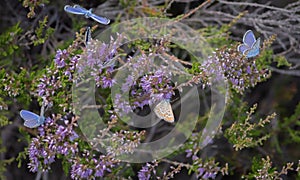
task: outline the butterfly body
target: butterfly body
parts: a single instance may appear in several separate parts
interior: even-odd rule
[[[66,5],[64,8],[64,9],[66,12],[78,15],[84,15],[86,19],[87,18],[91,18],[96,21],[102,24],[105,24],[106,25],[110,23],[110,20],[104,17],[99,16],[93,13],[92,14],[92,9],[90,9],[88,10],[78,5],[70,6],[71,5]]]
[[[252,31],[250,30],[248,30],[244,35],[243,40],[243,44],[240,44],[236,49],[248,58],[254,57],[258,55],[259,55],[260,51],[260,38],[256,39]]]
[[[174,116],[170,102],[167,100],[163,100],[157,104],[154,109],[155,114],[161,119],[162,119],[170,123],[173,123],[174,121]]]
[[[45,120],[44,116],[40,116],[30,111],[25,110],[21,110],[20,112],[20,116],[25,120],[24,125],[25,126],[29,128],[35,128],[43,124]]]

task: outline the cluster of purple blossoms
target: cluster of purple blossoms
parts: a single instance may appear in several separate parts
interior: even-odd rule
[[[121,46],[123,36],[119,35],[116,40],[112,38],[109,44],[107,44],[97,41],[91,41],[89,46],[87,50],[82,54],[80,58],[81,60],[78,65],[78,72],[82,75],[92,76],[94,79],[96,83],[97,87],[105,88],[109,88],[112,87],[115,82],[113,78],[113,73],[115,65],[117,50],[118,47]]]
[[[127,113],[131,112],[132,109],[130,104],[129,101],[128,101],[121,96],[123,95],[119,94],[116,94],[115,97],[113,104],[115,105],[114,108],[115,106],[115,111],[124,115],[125,114],[129,114]]]
[[[64,68],[64,75],[68,76],[68,79],[71,81],[73,77],[72,78],[72,73],[75,71],[79,58],[78,56],[71,56],[69,52],[66,49],[62,50],[58,49],[60,50],[57,50],[54,61],[57,68],[60,69]]]
[[[171,81],[163,71],[158,70],[152,74],[146,74],[136,81],[133,81],[132,75],[129,75],[126,79],[127,81],[123,84],[121,88],[122,94],[115,94],[115,103],[116,109],[121,110],[126,113],[130,112],[131,109],[142,108],[146,105],[151,105],[164,99],[170,100],[172,95],[174,94],[173,87],[170,85]],[[130,97],[130,102],[125,98],[121,95],[127,93]]]
[[[44,171],[50,170],[50,164],[54,162],[56,157],[59,155],[67,156],[71,158],[78,152],[78,144],[74,140],[79,137],[73,130],[71,124],[66,127],[61,125],[56,124],[53,119],[49,117],[45,119],[45,124],[38,128],[39,135],[37,137],[33,138],[28,150],[30,162],[28,166],[32,172],[36,172],[40,167]]]
[[[103,177],[105,174],[105,172],[111,172],[111,168],[114,166],[113,163],[114,160],[107,157],[109,156],[101,156],[98,158],[92,158],[88,157],[88,152],[87,154],[83,154],[83,158],[78,159],[74,159],[71,168],[71,178],[74,179],[94,179],[99,177]],[[81,160],[84,159],[83,161]]]
[[[121,110],[127,114],[131,109],[142,108],[146,105],[151,105],[164,99],[169,100],[174,93],[173,88],[171,84],[172,82],[170,77],[172,74],[164,66],[160,66],[156,65],[154,61],[159,55],[154,53],[144,54],[144,53],[139,56],[134,58],[130,57],[127,62],[126,68],[128,68],[126,72],[128,72],[127,76],[124,81],[121,85],[120,92],[115,95],[115,104],[117,111]],[[129,94],[129,100],[127,99]]]
[[[112,145],[107,146],[106,149],[107,154],[111,156],[112,157],[116,157],[116,156],[128,154],[133,153],[136,148],[141,144],[141,140],[145,132],[144,131],[138,132],[140,133],[133,131],[127,131],[121,130],[121,131],[114,133],[113,133],[109,139],[110,139],[110,144]],[[101,140],[102,139],[98,140],[101,141]]]
[[[149,170],[149,164],[147,163],[146,165],[142,167],[142,168],[138,173],[138,178],[141,180],[146,180],[150,179],[151,173]]]
[[[208,159],[205,161],[199,158],[200,147],[199,146],[199,139],[201,143],[206,145],[212,143],[212,138],[208,135],[203,138],[199,138],[199,135],[200,134],[195,133],[194,132],[190,138],[189,143],[192,147],[190,149],[186,149],[185,151],[186,153],[186,157],[191,159],[193,163],[192,168],[195,172],[197,178],[202,179],[215,179],[217,174],[220,172],[222,172],[220,167],[217,165],[219,164],[214,161],[214,159]],[[206,129],[203,130],[203,131],[205,135]]]
[[[196,173],[197,178],[205,179],[209,179],[210,178],[215,179],[219,171],[220,173],[220,167],[218,167],[216,163],[213,161],[209,161],[205,163],[196,155],[197,151],[195,152],[192,151],[194,150],[189,149],[185,151],[187,153],[186,157],[192,157],[193,165],[197,165],[198,167]],[[195,150],[195,145],[194,148]]]
[[[199,68],[204,71],[207,75],[211,77],[211,81],[215,80],[218,81],[223,79],[227,81],[231,86],[233,88],[237,91],[241,93],[246,89],[250,87],[254,87],[256,84],[264,79],[268,76],[265,70],[257,70],[255,59],[249,59],[242,57],[239,53],[232,49],[224,50],[223,49],[213,53],[215,54],[209,57],[208,60],[203,63]]]
[[[65,67],[66,63],[65,60],[68,59],[70,54],[68,53],[66,49],[62,50],[58,49],[60,50],[57,50],[54,61],[55,63],[58,68],[62,68]]]
[[[159,166],[158,165],[158,163],[156,162],[152,163],[154,164],[146,163],[146,165],[142,167],[142,169],[138,172],[138,176],[139,180],[149,180],[151,176],[152,172],[155,176],[156,172],[155,167]]]
[[[130,95],[135,99],[134,103],[133,101],[134,107],[138,107],[143,108],[143,106],[148,104],[150,105],[156,102],[158,102],[164,99],[170,100],[172,95],[173,95],[173,87],[168,84],[172,82],[171,81],[162,70],[158,70],[152,75],[147,74],[142,77],[139,82],[139,86],[137,86],[141,88],[133,89],[131,90]]]
[[[54,59],[54,63],[55,65],[54,69],[47,68],[46,73],[41,79],[40,77],[40,81],[37,87],[37,91],[39,96],[46,100],[46,104],[51,103],[52,103],[51,98],[52,97],[54,97],[58,90],[59,89],[63,87],[63,82],[65,79],[69,82],[73,82],[73,75],[72,75],[75,71],[79,58],[78,56],[71,56],[69,52],[66,50],[58,50]],[[60,76],[62,72],[63,74],[66,78]]]
[[[58,89],[62,87],[61,83],[59,81],[56,77],[56,75],[50,75],[52,76],[45,75],[44,74],[42,78],[40,78],[40,83],[38,84],[38,88],[37,90],[38,94],[44,101],[46,105],[48,104],[52,104],[52,98],[50,97],[54,97],[57,92]]]
[[[95,72],[96,71],[92,71],[91,73],[92,77],[93,75],[96,83],[97,88],[98,87],[107,88],[111,88],[115,82],[115,81],[112,76],[113,70],[113,66],[110,66],[109,68],[108,66],[102,74],[102,69],[100,68]]]
[[[206,169],[202,167],[200,167],[199,169],[198,167],[197,177],[200,178],[201,176],[201,179],[208,179],[212,178],[210,179],[215,179],[217,174],[217,172],[212,172],[206,171]]]

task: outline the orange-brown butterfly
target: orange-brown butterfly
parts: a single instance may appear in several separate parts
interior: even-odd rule
[[[174,116],[170,102],[167,100],[163,100],[157,104],[154,109],[155,114],[161,119],[162,119],[170,123],[173,123],[174,121]]]

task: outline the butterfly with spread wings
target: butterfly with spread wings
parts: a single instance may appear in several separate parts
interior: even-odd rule
[[[240,44],[237,48],[237,50],[248,58],[251,58],[256,56],[259,55],[260,51],[260,38],[256,39],[253,32],[250,30],[249,30],[244,34],[243,39],[243,44]]]
[[[64,9],[66,12],[78,15],[84,15],[86,19],[87,18],[91,18],[96,21],[102,24],[107,25],[110,23],[110,20],[104,17],[99,16],[93,13],[92,14],[92,9],[90,9],[88,10],[78,5],[70,6],[71,5],[66,5],[64,8]]]

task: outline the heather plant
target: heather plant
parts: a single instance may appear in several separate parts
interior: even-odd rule
[[[277,68],[299,67],[289,57],[294,55],[295,39],[299,40],[299,34],[292,36],[288,35],[291,49],[283,48],[283,54],[278,53],[278,44],[285,47],[283,25],[276,23],[280,28],[279,34],[270,30],[269,24],[273,19],[265,20],[276,11],[275,20],[293,14],[298,22],[299,3],[292,3],[282,9],[267,5],[224,1],[216,2],[209,0],[202,2],[187,2],[194,8],[186,7],[188,11],[176,16],[171,16],[177,1],[120,1],[114,6],[116,2],[108,1],[99,7],[105,6],[102,12],[111,19],[112,24],[95,26],[90,29],[92,38],[85,37],[85,27],[76,30],[75,36],[70,36],[58,43],[64,30],[53,26],[50,14],[37,17],[42,7],[52,6],[53,2],[43,1],[23,1],[23,6],[30,9],[27,16],[36,22],[34,29],[26,29],[21,22],[15,24],[2,33],[0,37],[1,58],[0,109],[0,127],[5,138],[12,127],[19,130],[18,141],[23,144],[22,149],[12,159],[1,155],[7,154],[8,139],[3,138],[0,142],[0,178],[12,176],[9,171],[17,162],[19,168],[26,166],[28,171],[39,179],[41,175],[55,179],[56,169],[61,169],[66,177],[73,179],[96,179],[100,178],[115,179],[171,179],[175,178],[208,179],[226,178],[267,179],[296,178],[300,175],[299,160],[299,152],[289,146],[298,147],[300,142],[299,125],[300,106],[297,91],[299,83],[293,82],[291,88],[277,87],[268,89],[274,93],[274,98],[270,95],[266,99],[248,98],[258,96],[256,89],[273,80],[273,71],[290,72]],[[237,36],[232,35],[239,23],[247,23],[254,16],[242,6],[266,8],[266,13],[254,19],[248,28],[255,32],[255,37],[248,49],[241,51],[241,45],[250,45],[242,38],[247,29]],[[29,112],[40,114],[44,121],[36,127],[27,125],[34,120]],[[215,12],[227,15],[234,11],[230,16],[225,16],[215,23],[206,15]],[[288,111],[284,105],[293,100],[297,101],[293,111]],[[44,56],[26,50],[38,48]],[[233,8],[221,8],[220,5],[233,5]],[[73,27],[84,25],[75,21]],[[22,121],[19,112],[27,109],[25,115],[21,113]],[[54,4],[59,7],[62,14],[63,5]],[[171,115],[175,122],[166,120]],[[275,95],[283,97],[277,101]],[[294,23],[287,21],[287,26]],[[95,35],[100,28],[100,34]],[[292,29],[300,28],[295,25]]]

